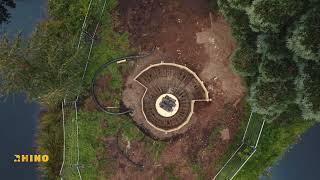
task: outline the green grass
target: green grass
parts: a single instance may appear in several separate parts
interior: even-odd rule
[[[128,140],[140,140],[143,136],[143,134],[128,118],[124,117],[109,116],[102,112],[88,112],[81,110],[78,115],[79,135],[80,161],[80,168],[83,179],[104,179],[113,174],[115,161],[112,157],[108,156],[108,150],[100,138],[105,137],[115,136],[120,128],[122,128],[124,136],[128,138]],[[65,179],[77,179],[78,175],[75,166],[77,159],[77,145],[76,128],[75,113],[73,111],[69,113],[66,125],[66,159],[65,168],[63,172]],[[103,123],[107,127],[101,127]]]
[[[315,122],[302,120],[300,113],[296,106],[292,105],[288,111],[289,113],[284,114],[277,120],[272,123],[266,123],[263,130],[256,152],[241,170],[237,176],[233,179],[246,180],[255,180],[259,179],[259,176],[263,174],[268,174],[265,172],[268,167],[272,166],[275,161],[284,153],[289,146],[295,142],[299,135],[300,135],[312,126]],[[233,142],[228,149],[227,153],[221,158],[215,166],[217,170],[221,170],[220,169],[230,157],[232,153],[234,153],[241,143],[242,138],[250,115],[250,107],[246,104],[244,115],[241,120],[240,129],[235,138]],[[243,161],[243,158],[249,155],[248,149],[244,148],[242,152],[242,149],[229,164],[219,177],[223,179],[226,177],[230,177],[230,174],[234,173],[236,168],[240,166]],[[252,120],[262,120],[263,117],[259,116],[255,116]],[[248,135],[250,134],[250,128],[248,131]],[[247,142],[253,142],[251,139]],[[256,136],[247,136],[250,137],[254,137]]]
[[[258,179],[259,176],[263,174],[269,174],[265,172],[267,168],[273,165],[278,158],[286,151],[288,147],[294,143],[300,135],[309,129],[315,122],[302,120],[301,116],[297,113],[291,113],[295,111],[293,106],[290,114],[284,114],[281,118],[281,120],[266,124],[262,135],[259,144],[257,151],[240,172],[235,179],[244,180],[253,180]]]
[[[197,174],[197,178],[195,179],[200,180],[204,180],[206,176],[206,174],[203,170],[200,164],[192,164],[191,168],[192,166],[192,171]]]
[[[180,180],[181,178],[175,174],[175,166],[176,165],[172,164],[170,165],[169,165],[165,167],[164,168],[164,176],[169,180]],[[164,179],[164,177],[158,177],[158,179]]]
[[[214,144],[215,140],[219,137],[221,130],[222,130],[226,127],[223,125],[222,125],[218,126],[219,127],[213,129],[209,136],[208,142],[209,142],[207,149],[208,147],[208,150],[213,150],[215,148]]]
[[[160,157],[162,151],[166,148],[167,144],[166,142],[158,141],[156,141],[152,139],[147,137],[145,140],[146,144],[146,148],[150,153],[152,156],[154,161],[158,161]]]
[[[50,156],[50,161],[46,163],[41,163],[40,166],[41,173],[44,177],[42,178],[51,180],[52,179],[57,179],[60,169],[62,160],[62,156],[63,143],[61,140],[63,137],[63,133],[60,120],[62,116],[56,112],[49,112],[47,113],[42,113],[39,122],[37,135],[36,139],[37,149],[40,154],[46,154]]]

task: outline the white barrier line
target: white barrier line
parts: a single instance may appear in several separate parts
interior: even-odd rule
[[[230,179],[231,180],[235,177],[238,173],[249,160],[253,155],[256,151],[256,149],[254,149],[254,150],[247,159],[240,167],[236,172]]]
[[[80,47],[81,42],[82,38],[83,31],[86,25],[87,18],[90,10],[91,9],[92,1],[94,0],[90,0],[89,4],[87,8],[88,9],[83,22],[81,30],[79,39],[77,47],[78,50]],[[64,167],[65,159],[65,128],[64,111],[64,104],[66,100],[64,98],[64,102],[62,103],[63,119],[63,125],[64,141],[64,145],[63,160],[62,165],[60,170],[60,174],[61,176]],[[77,167],[78,173],[81,180],[82,180],[81,174],[79,170],[78,165]],[[77,127],[77,137],[78,135],[78,125]],[[78,145],[78,139],[77,141],[77,147]],[[78,160],[79,158],[79,153],[78,154]],[[62,176],[61,179],[63,179]],[[75,104],[76,106],[76,101]],[[79,151],[79,147],[78,150]]]
[[[256,152],[258,144],[260,140],[261,136],[265,123],[266,119],[265,121],[264,119],[260,129],[258,137],[256,141],[256,142],[255,146],[250,146],[254,148],[254,150],[246,160],[239,168],[230,179],[231,180],[236,176],[243,167],[249,160],[253,155]],[[231,157],[220,170],[217,174],[213,179],[214,180],[215,180],[217,176],[218,178],[218,176],[228,164],[231,160],[236,154],[244,143],[244,141],[249,125],[251,121],[251,119],[253,112],[251,112],[251,113],[248,124],[246,128],[246,129],[242,142],[241,146],[239,147]]]
[[[75,119],[76,123],[77,141],[77,161],[76,166],[77,170],[80,180],[82,180],[81,172],[80,171],[79,167],[80,157],[79,140],[79,133],[78,116],[78,112],[77,103],[79,99],[79,95],[78,94],[74,103],[74,105],[76,113],[76,117]],[[95,30],[91,40],[90,50],[89,51],[86,64],[83,73],[82,78],[81,80],[83,81],[87,70],[88,64],[90,59],[93,46],[94,42],[94,39],[96,35],[98,27],[99,27],[100,22],[98,22],[95,28]],[[107,0],[105,0],[104,3],[100,17],[102,17],[103,13],[105,10],[105,8]],[[78,43],[78,48],[80,47],[81,37],[80,35],[79,45]],[[83,28],[82,30],[81,34],[82,36]],[[91,4],[92,0],[91,0],[90,5],[91,7]],[[85,21],[87,17],[88,16],[86,16]],[[89,9],[88,10],[89,12]]]
[[[90,0],[88,7],[88,9],[84,20],[82,26],[80,36],[77,47],[78,50],[80,47],[81,41],[84,28],[85,28],[88,15],[91,8],[92,2],[94,0]]]
[[[243,137],[242,142],[244,142],[247,132],[248,128],[250,124],[253,113],[253,111],[251,111],[251,112],[247,126]]]
[[[65,133],[65,118],[64,107],[64,103],[63,101],[61,106],[62,108],[62,112],[63,128],[63,140],[64,138],[63,142],[64,140],[63,147],[63,161],[61,166],[59,175],[61,176],[62,175],[62,171],[64,166],[65,160],[65,144],[66,146],[65,140],[66,142]],[[64,100],[65,102],[65,99]]]
[[[92,50],[94,42],[94,39],[96,35],[98,27],[99,27],[100,23],[100,22],[98,22],[95,28],[95,30],[91,40],[91,43],[89,53],[87,59],[87,60],[84,71],[82,77],[82,79],[83,81],[87,70],[88,65]],[[102,17],[103,13],[105,10],[106,4],[106,0],[105,0],[102,10],[100,17]],[[101,21],[101,19],[99,20]]]
[[[214,178],[212,179],[215,180],[222,171],[228,164],[232,159],[238,152],[243,145],[243,142],[238,148],[232,155],[224,165],[218,172]]]
[[[255,145],[255,148],[257,148],[261,135],[265,124],[265,120],[264,119],[259,133],[259,135]]]

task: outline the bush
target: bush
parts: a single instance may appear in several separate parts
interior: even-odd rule
[[[254,0],[251,7],[248,11],[250,22],[252,26],[251,26],[255,31],[260,32],[272,32],[279,33],[285,24],[290,20],[300,13],[303,9],[304,5],[303,1],[299,0]]]
[[[259,55],[256,53],[254,48],[246,46],[242,47],[240,47],[235,50],[231,58],[232,66],[233,71],[243,76],[254,76],[258,71],[258,66],[260,59]]]
[[[288,39],[288,48],[301,57],[310,60],[314,60],[318,62],[320,62],[320,38],[318,38],[320,33],[320,8],[318,7],[310,10],[304,15],[301,17],[299,21],[295,24],[295,28]]]
[[[281,81],[294,80],[297,75],[298,71],[295,63],[290,56],[284,59],[274,60],[264,57],[261,64],[260,63],[259,71],[264,81],[273,82],[277,81]]]
[[[287,109],[288,105],[294,102],[296,97],[295,86],[293,82],[294,81],[280,82],[266,82],[259,78],[257,82],[251,87],[250,92],[249,102],[251,103],[253,111],[257,112],[257,113],[265,115],[274,116],[278,115]]]

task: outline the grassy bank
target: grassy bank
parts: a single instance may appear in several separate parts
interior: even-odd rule
[[[231,26],[232,34],[238,46],[230,58],[231,65],[234,72],[241,76],[245,79],[248,91],[247,102],[255,113],[259,114],[262,119],[267,120],[256,152],[234,179],[252,180],[259,179],[259,175],[269,175],[266,169],[274,163],[286,150],[292,144],[294,144],[298,137],[312,126],[315,121],[319,120],[319,107],[316,99],[319,99],[319,78],[316,70],[319,65],[319,59],[315,54],[313,47],[319,45],[318,42],[311,41],[314,32],[318,30],[319,22],[310,20],[319,17],[314,7],[319,7],[319,3],[311,1],[297,1],[275,0],[266,1],[262,0],[246,1],[232,1],[218,0],[219,10]],[[228,152],[221,160],[217,168],[219,169],[236,149],[241,141],[249,115],[250,108],[246,107],[239,133],[230,147]],[[287,11],[283,11],[283,9],[290,7]],[[306,56],[306,52],[313,56]],[[310,41],[305,41],[308,37]]]
[[[295,106],[291,106],[289,111],[281,116],[278,120],[271,123],[266,123],[263,130],[256,152],[241,170],[235,179],[244,180],[257,180],[262,175],[270,176],[270,172],[267,172],[267,168],[273,165],[283,153],[287,150],[289,146],[295,143],[299,136],[311,127],[315,123],[311,121],[306,121],[301,117],[301,113]],[[241,121],[240,129],[233,142],[228,149],[228,152],[223,156],[215,166],[218,171],[236,150],[241,143],[242,138],[247,125],[251,110],[249,105],[246,105],[244,114]],[[255,117],[251,120],[253,121],[260,117]],[[222,172],[226,174],[233,172]],[[289,112],[295,112],[294,114],[290,114]]]
[[[74,108],[70,107],[66,107],[66,159],[63,171],[63,177],[66,179],[79,179],[77,170],[76,172],[77,156],[77,143],[79,143],[80,152],[79,163],[82,176],[85,179],[104,179],[111,175],[113,170],[110,164],[113,160],[106,151],[105,145],[100,138],[104,136],[109,136],[115,134],[120,125],[125,125],[125,133],[132,132],[133,125],[129,123],[125,117],[121,117],[107,116],[103,113],[95,112],[89,112],[82,108],[78,115],[79,135],[79,142],[77,140],[77,133]],[[81,85],[79,93],[86,96],[94,73],[97,68],[107,60],[126,55],[130,50],[127,34],[120,34],[114,31],[114,24],[117,19],[111,16],[112,11],[117,5],[117,0],[101,0],[99,1],[92,1],[91,8],[87,17],[87,27],[83,30],[92,35],[95,30],[96,24],[99,23],[96,34],[96,39],[93,46],[85,78]],[[76,47],[80,36],[83,20],[87,13],[87,9],[90,1],[86,0],[79,1],[75,0],[69,1],[53,0],[48,3],[49,14],[51,18],[47,21],[41,23],[39,27],[46,25],[59,24],[59,29],[54,29],[50,28],[46,29],[47,36],[41,36],[34,34],[33,39],[47,39],[49,34],[54,40],[51,46],[60,42],[72,41],[69,48],[75,51],[72,53],[77,53]],[[58,179],[60,168],[62,163],[63,147],[62,114],[58,103],[54,104],[49,102],[49,112],[45,112],[40,119],[40,127],[38,132],[37,145],[41,154],[49,154],[51,160],[49,164],[44,164],[41,168],[44,178],[49,179]],[[81,41],[80,51],[84,54],[77,60],[79,69],[71,69],[82,73],[76,74],[81,77],[91,45],[91,41],[84,35]],[[112,73],[112,83],[118,90],[122,88],[123,81],[122,76],[122,71],[118,67],[114,66],[107,70]],[[101,128],[102,123],[108,123],[108,128]],[[57,102],[61,101],[58,96],[53,100]],[[118,91],[115,96],[120,97],[121,91]],[[73,84],[81,79],[73,79]],[[140,131],[136,130],[131,136]],[[65,32],[62,37],[60,32]],[[70,96],[71,101],[75,96]],[[108,94],[109,89],[104,92]],[[67,72],[72,74],[72,71]],[[73,92],[73,89],[68,90]],[[105,8],[103,12],[103,5]]]

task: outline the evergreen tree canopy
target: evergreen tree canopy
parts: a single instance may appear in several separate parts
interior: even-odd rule
[[[281,81],[275,82],[266,82],[259,78],[257,82],[252,86],[251,87],[251,93],[249,98],[249,102],[250,102],[254,111],[261,114],[270,115],[272,116],[276,114],[279,114],[286,110],[287,106],[295,101],[296,95],[295,86],[293,82],[294,81],[290,81],[282,82]]]
[[[304,61],[300,66],[299,71],[300,75],[297,79],[298,99],[298,103],[300,106],[302,110],[303,115],[305,119],[312,119],[320,121],[320,64],[312,61]]]
[[[231,7],[239,9],[244,10],[251,6],[251,4],[253,0],[226,0],[230,3]]]
[[[298,55],[299,56],[306,59],[313,60],[320,62],[320,37],[319,39],[320,31],[320,7],[315,7],[302,16],[299,21],[295,24],[295,28],[292,33],[288,40],[288,48]]]
[[[231,24],[232,30],[232,34],[235,39],[240,45],[244,44],[246,45],[251,44],[251,45],[255,43],[256,39],[256,33],[252,31],[249,25],[249,20],[247,15],[246,12],[235,8],[231,7],[229,2],[225,0],[219,0],[218,3],[220,8],[220,12],[226,17],[227,17],[227,21]]]
[[[254,0],[251,7],[248,11],[250,22],[252,26],[251,26],[255,31],[260,32],[272,32],[279,33],[286,23],[297,15],[303,10],[304,6],[304,1],[298,0]]]
[[[239,74],[243,76],[254,76],[258,71],[258,65],[260,61],[260,57],[259,56],[256,52],[254,48],[248,46],[244,46],[242,47],[238,47],[234,52],[231,58],[231,61],[232,69]]]
[[[284,35],[281,36],[280,34],[275,34],[271,33],[273,34],[260,34],[257,39],[257,52],[267,57],[267,58],[275,60],[276,59],[282,59],[287,57],[290,56],[290,52],[289,51],[286,47],[286,40]]]
[[[264,57],[261,64],[260,63],[259,71],[264,81],[274,82],[275,81],[282,81],[293,80],[296,78],[298,71],[295,63],[292,58],[288,58],[273,60],[266,57]]]
[[[1,49],[0,54],[0,73],[2,76],[2,84],[0,87],[0,92],[7,94],[13,92],[25,92],[30,100],[37,99],[41,104],[54,106],[65,98],[72,98],[80,91],[81,77],[84,59],[80,53],[82,51],[77,52],[74,46],[75,42],[71,39],[69,40],[66,32],[62,30],[63,23],[58,21],[50,20],[39,25],[37,30],[33,35],[30,41],[26,42],[22,42],[18,36],[14,43],[10,43],[5,37],[1,40],[0,45]]]

